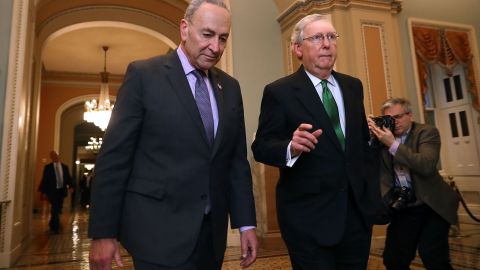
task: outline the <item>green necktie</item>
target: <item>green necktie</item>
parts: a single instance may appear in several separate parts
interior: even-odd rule
[[[334,130],[343,150],[345,150],[345,140],[344,135],[341,128],[339,117],[338,108],[334,98],[332,94],[327,85],[328,81],[326,80],[322,80],[321,83],[323,91],[322,96],[323,103],[324,107],[332,122],[334,129]]]

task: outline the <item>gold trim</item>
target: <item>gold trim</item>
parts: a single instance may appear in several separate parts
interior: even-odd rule
[[[293,3],[277,17],[277,21],[280,23],[282,31],[289,27],[300,19],[306,15],[314,13],[331,13],[333,10],[338,9],[364,8],[380,10],[387,10],[394,14],[398,14],[401,10],[401,6],[402,0],[297,0]]]
[[[388,54],[386,47],[385,34],[384,25],[379,23],[371,22],[362,22],[361,26],[362,30],[363,46],[363,57],[366,74],[365,80],[367,81],[368,89],[368,94],[369,104],[372,111],[374,111],[372,91],[371,86],[368,65],[368,61],[367,48],[365,36],[365,27],[369,27],[378,28],[380,36],[379,35],[380,41],[381,49],[385,83],[386,89],[387,98],[391,98],[393,94],[390,73]]]

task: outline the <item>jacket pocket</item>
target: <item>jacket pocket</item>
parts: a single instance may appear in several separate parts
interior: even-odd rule
[[[152,179],[136,179],[130,183],[126,188],[127,192],[136,193],[144,196],[153,198],[159,200],[163,200],[165,196],[165,180],[161,179],[154,180]]]

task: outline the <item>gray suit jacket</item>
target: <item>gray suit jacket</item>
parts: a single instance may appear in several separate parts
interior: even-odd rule
[[[410,173],[416,197],[424,202],[447,221],[451,224],[456,224],[458,220],[457,213],[459,200],[458,196],[452,188],[446,183],[438,172],[437,166],[440,156],[440,147],[441,145],[439,131],[434,127],[417,123],[413,123],[411,130],[404,144],[400,144],[393,160],[396,163],[402,164],[410,169]],[[382,162],[380,179],[382,196],[385,196],[393,185],[392,156],[385,147],[382,153]]]
[[[213,147],[209,146],[198,109],[176,51],[169,54],[130,64],[118,94],[112,115],[96,165],[95,177],[92,183],[92,204],[90,215],[89,236],[93,238],[119,238],[132,256],[151,263],[174,266],[183,263],[194,249],[203,219],[206,206],[210,201],[214,232],[213,237],[215,255],[223,256],[226,244],[228,217],[230,213],[232,227],[256,225],[250,168],[246,156],[246,142],[242,99],[238,82],[227,74],[215,68],[210,70],[209,75],[218,106],[219,122]]]

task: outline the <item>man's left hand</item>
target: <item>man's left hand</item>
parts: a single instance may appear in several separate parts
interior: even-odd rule
[[[256,259],[258,247],[258,243],[256,235],[255,229],[250,229],[242,232],[241,233],[240,239],[241,243],[242,259],[240,263],[241,268],[246,268],[250,266]]]

